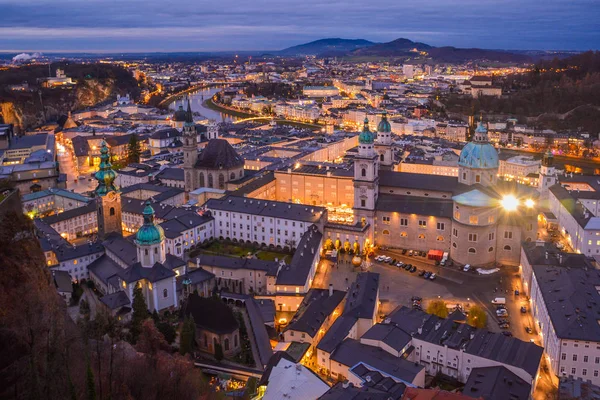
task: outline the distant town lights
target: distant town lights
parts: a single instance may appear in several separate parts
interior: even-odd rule
[[[502,199],[500,203],[503,208],[507,211],[514,211],[518,208],[519,203],[518,199],[513,195],[505,195]]]

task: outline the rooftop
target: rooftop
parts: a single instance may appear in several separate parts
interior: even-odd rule
[[[311,338],[315,336],[325,321],[342,302],[346,294],[344,291],[334,290],[330,296],[328,289],[310,289],[306,294],[296,313],[286,328],[286,331],[292,330],[307,333]]]

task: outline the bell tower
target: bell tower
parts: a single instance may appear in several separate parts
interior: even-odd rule
[[[191,109],[191,104],[188,98],[188,104],[186,114],[186,119],[183,128],[183,135],[182,133],[184,159],[183,168],[185,172],[185,190],[189,192],[195,189],[193,186],[194,178],[193,170],[198,157],[197,138],[197,134]]]
[[[359,136],[359,147],[358,154],[354,161],[354,177],[353,181],[354,189],[354,212],[356,217],[359,221],[373,225],[376,204],[378,195],[379,171],[379,158],[374,148],[374,135],[369,131],[368,118],[365,118],[363,130]]]
[[[378,155],[380,164],[384,166],[389,167],[393,165],[392,139],[391,126],[387,118],[387,112],[384,110],[377,128],[377,133],[375,141],[375,149]]]
[[[103,140],[101,144],[101,161],[99,170],[95,175],[98,185],[95,191],[97,200],[96,201],[98,226],[98,237],[103,239],[110,233],[117,233],[122,234],[122,221],[121,194],[114,182],[118,174],[112,169],[109,152],[106,142]]]
[[[554,161],[552,152],[549,149],[544,155],[541,164],[538,185],[538,190],[542,198],[546,197],[548,193],[550,187],[557,183],[556,171],[552,161]]]

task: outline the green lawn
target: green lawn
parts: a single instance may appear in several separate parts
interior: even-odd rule
[[[214,241],[205,247],[197,248],[190,252],[190,257],[195,257],[201,253],[206,253],[215,254],[232,257],[248,256],[248,253],[255,254],[258,259],[268,261],[274,261],[276,257],[279,260],[285,260],[286,263],[289,263],[291,259],[291,255],[287,252],[265,251],[252,246],[242,246],[218,241]]]

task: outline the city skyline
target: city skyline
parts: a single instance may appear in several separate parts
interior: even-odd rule
[[[326,4],[311,0],[293,4],[264,0],[242,5],[229,1],[212,4],[181,4],[169,8],[155,1],[107,2],[89,1],[84,4],[71,1],[52,3],[45,0],[16,1],[0,0],[4,18],[0,26],[0,51],[55,51],[118,52],[223,51],[262,51],[277,50],[326,37],[359,38],[383,43],[403,37],[437,46],[475,47],[491,49],[534,50],[580,50],[597,49],[600,42],[600,32],[594,22],[600,17],[600,4],[590,0],[573,2],[547,1],[542,9],[534,0],[524,1],[478,2],[470,0],[461,0],[450,3],[437,0],[429,0],[418,4],[405,1],[391,4],[385,1],[363,2],[330,2]]]

